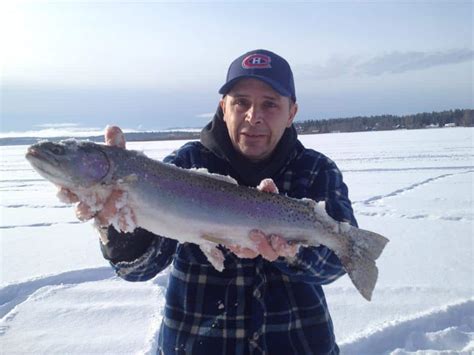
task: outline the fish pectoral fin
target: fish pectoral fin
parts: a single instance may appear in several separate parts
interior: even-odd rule
[[[198,245],[203,253],[207,258],[209,262],[215,269],[219,271],[223,271],[224,267],[224,262],[225,258],[221,250],[219,248],[218,250],[218,245],[214,243],[206,243]]]
[[[139,180],[137,174],[133,173],[131,174],[126,176],[118,180],[117,181],[118,184],[126,185],[127,184],[133,183]]]
[[[208,234],[205,234],[201,235],[201,238],[207,241],[212,243],[225,245],[225,240],[220,238],[219,237]]]

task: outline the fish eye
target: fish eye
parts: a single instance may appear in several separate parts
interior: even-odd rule
[[[63,147],[58,145],[53,145],[55,146],[50,147],[50,150],[53,154],[58,155],[64,155],[64,151],[65,152]]]

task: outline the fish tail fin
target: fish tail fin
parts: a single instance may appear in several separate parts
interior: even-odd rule
[[[389,240],[386,238],[376,233],[350,226],[349,230],[345,233],[346,239],[346,248],[343,248],[343,252],[339,256],[341,262],[355,286],[365,299],[370,301],[378,276],[378,270],[375,261],[381,254],[385,246]]]

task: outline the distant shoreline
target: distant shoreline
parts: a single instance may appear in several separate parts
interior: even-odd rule
[[[124,133],[127,142],[163,141],[186,140],[196,140],[200,138],[200,132],[191,132],[181,131],[171,132],[136,132]],[[86,140],[94,142],[102,143],[104,139],[103,135],[80,137],[70,135],[72,136],[46,137],[10,137],[0,138],[0,146],[30,145],[46,140],[56,142],[67,139],[71,139]],[[336,133],[376,132],[382,131],[397,130],[435,129],[450,128],[459,127],[454,125],[449,125],[441,127],[431,127],[433,126],[409,129],[401,127],[401,128],[360,131],[336,131],[325,132],[303,131],[296,125],[297,130],[299,135],[327,134]]]
[[[363,132],[398,130],[429,129],[440,128],[465,127],[474,127],[474,109],[456,109],[444,111],[427,113],[429,112],[400,116],[391,115],[365,116],[360,116],[345,118],[319,119],[300,121],[295,121],[294,125],[299,135],[312,134]],[[171,130],[162,131],[132,132],[124,133],[126,140],[130,142],[137,141],[159,141],[182,140],[195,140],[200,138],[200,130],[187,128],[181,129],[176,128]],[[80,136],[75,136],[72,134],[68,136],[44,137],[31,136],[33,137],[8,137],[0,138],[0,146],[11,145],[30,145],[42,140],[59,141],[65,139],[72,138],[97,142],[103,142],[103,135]]]

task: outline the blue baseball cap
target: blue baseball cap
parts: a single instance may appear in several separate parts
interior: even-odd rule
[[[219,90],[220,94],[225,95],[230,91],[237,81],[243,78],[254,78],[262,81],[269,85],[282,96],[290,97],[296,103],[296,98],[293,74],[289,64],[285,59],[274,53],[268,50],[258,49],[246,53],[234,60],[231,64],[228,70],[226,82]]]

